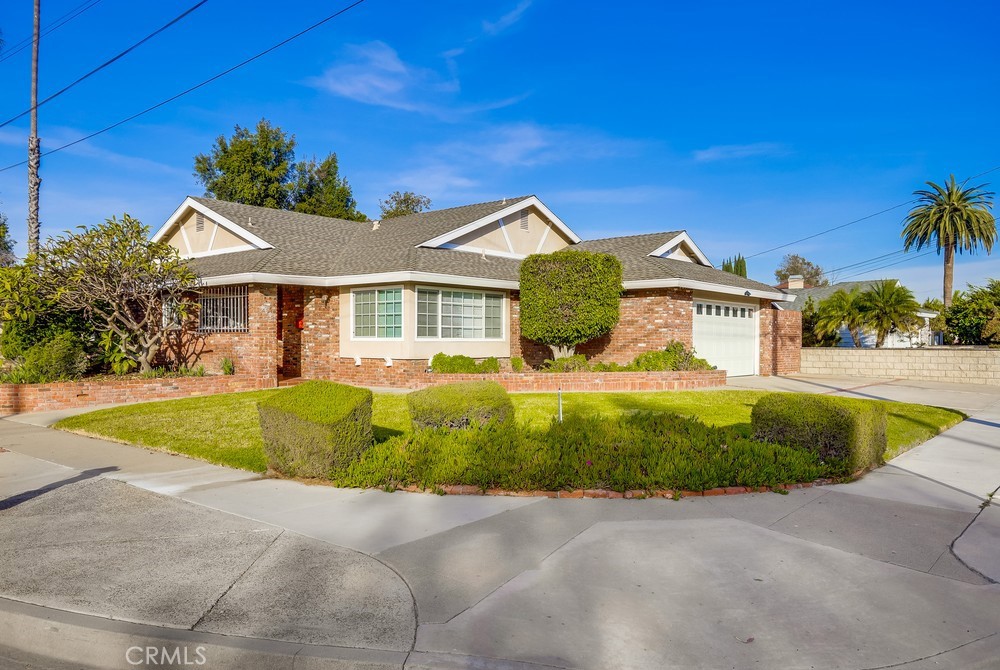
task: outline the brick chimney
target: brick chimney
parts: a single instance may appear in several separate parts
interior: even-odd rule
[[[791,290],[794,289],[804,289],[804,277],[801,275],[789,275],[787,282],[787,288]]]

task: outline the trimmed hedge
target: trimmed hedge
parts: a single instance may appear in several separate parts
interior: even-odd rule
[[[438,353],[431,360],[431,370],[436,373],[453,374],[461,374],[498,373],[500,369],[499,360],[495,357],[489,357],[478,363],[473,358],[463,355],[448,355],[444,353]]]
[[[309,381],[267,398],[257,405],[269,468],[290,476],[313,477],[330,477],[332,473],[353,464],[373,443],[372,416],[372,394],[369,390],[331,382]]]
[[[545,490],[603,488],[615,490],[644,489],[703,490],[726,486],[770,486],[816,480],[827,472],[815,453],[751,439],[743,427],[712,428],[698,421],[672,414],[644,412],[617,416],[567,416],[562,424],[555,420],[546,428],[522,428],[514,422],[503,424],[493,422],[463,430],[423,430],[379,444],[355,464],[333,478],[341,486],[380,487],[414,484],[430,487],[454,484],[513,490]]]
[[[491,422],[506,423],[514,421],[514,407],[505,389],[494,381],[473,381],[436,386],[413,392],[407,395],[407,402],[415,428],[465,428],[474,424],[479,425]]]
[[[830,468],[830,473],[835,476],[846,476],[883,463],[883,455],[887,447],[887,408],[885,403],[877,401],[806,394],[774,393],[763,396],[754,407],[751,414],[751,425],[755,438],[807,450],[816,453]]]
[[[682,342],[672,341],[664,349],[644,352],[627,364],[595,362],[591,364],[583,354],[544,361],[540,371],[553,373],[574,372],[626,372],[712,370],[716,368],[707,361],[696,356],[694,350],[688,349]]]

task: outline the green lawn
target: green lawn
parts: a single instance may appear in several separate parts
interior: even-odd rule
[[[268,390],[139,404],[88,413],[65,419],[56,424],[57,428],[186,455],[214,463],[259,472],[267,470],[256,408],[258,400],[283,390]],[[749,431],[751,409],[764,391],[723,390],[643,393],[592,393],[564,394],[564,413],[568,415],[609,416],[638,411],[666,411],[692,417],[712,426],[732,426]],[[960,412],[921,405],[889,403],[889,412],[887,460],[921,443],[964,419]],[[401,394],[376,394],[373,409],[376,442],[381,442],[411,431],[405,396]],[[545,427],[557,413],[557,402],[554,394],[512,394],[519,422],[532,427]]]

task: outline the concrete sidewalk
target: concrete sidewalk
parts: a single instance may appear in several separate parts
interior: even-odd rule
[[[791,667],[854,668],[994,667],[1000,655],[1000,588],[983,575],[1000,578],[996,507],[986,504],[1000,480],[1000,388],[930,387],[881,380],[751,379],[736,384],[859,395],[957,406],[974,417],[856,483],[793,492],[681,500],[565,500],[447,496],[344,490],[277,480],[11,421],[0,422],[0,502],[0,626],[11,658],[34,651],[84,667],[133,667],[123,656],[130,643],[206,648],[210,667],[644,668]]]

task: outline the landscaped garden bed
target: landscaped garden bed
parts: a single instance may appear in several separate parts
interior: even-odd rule
[[[564,394],[564,424],[554,423],[558,405],[554,394],[517,394],[510,396],[516,413],[515,432],[494,423],[459,430],[437,429],[414,430],[405,394],[374,394],[371,414],[374,442],[353,464],[328,471],[326,479],[337,485],[459,493],[542,494],[569,497],[629,497],[736,492],[767,488],[779,490],[845,474],[806,450],[752,439],[751,410],[766,393],[755,391],[721,390],[680,392]],[[136,405],[89,413],[61,421],[56,427],[187,455],[216,463],[264,473],[268,467],[256,404],[292,390],[279,389]],[[885,458],[893,457],[961,421],[964,415],[951,410],[900,403],[887,403]],[[638,433],[661,435],[657,443],[637,440]]]

